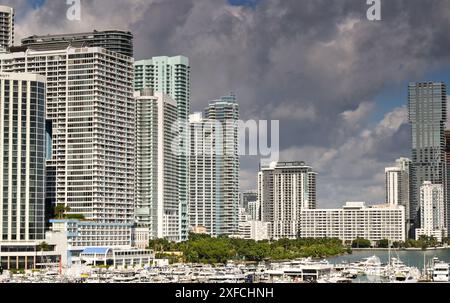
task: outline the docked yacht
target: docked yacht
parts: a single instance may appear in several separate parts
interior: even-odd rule
[[[398,273],[397,272],[393,278],[392,277],[391,283],[417,283],[419,282],[417,276],[417,275],[411,273],[399,272]]]
[[[356,271],[360,274],[367,275],[365,276],[372,277],[379,277],[383,275],[384,273],[384,267],[381,262],[379,258],[376,256],[371,256],[373,257],[366,258],[359,262],[355,263],[352,264],[350,268],[354,271]]]
[[[449,267],[450,267],[448,263],[442,262],[437,262],[434,264],[432,278],[433,276],[433,282],[449,282],[449,274],[450,270]]]

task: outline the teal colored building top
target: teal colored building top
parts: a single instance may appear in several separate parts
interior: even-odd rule
[[[135,61],[135,66],[146,65],[155,65],[159,63],[169,64],[174,65],[179,64],[189,66],[189,58],[185,56],[179,55],[180,56],[175,56],[171,57],[167,56],[159,56],[153,57],[150,59],[146,59]]]
[[[190,112],[191,84],[189,58],[180,55],[171,57],[165,56],[158,56],[143,60],[139,60],[134,63],[135,71],[135,79],[134,86],[135,90],[140,90],[145,88],[149,88],[156,92],[160,92],[168,95],[177,102],[177,117],[178,121],[188,121]],[[182,241],[187,239],[188,231],[187,211],[188,199],[188,166],[187,157],[188,149],[187,124],[181,123],[180,128],[180,134],[186,134],[181,137],[180,148],[181,154],[178,159],[179,167],[177,174],[177,179],[179,195],[179,203],[180,207],[178,215],[180,219],[179,221],[180,239]]]

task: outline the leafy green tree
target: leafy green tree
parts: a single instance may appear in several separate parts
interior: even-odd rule
[[[254,262],[271,259],[276,260],[291,259],[303,257],[315,257],[319,258],[347,253],[347,247],[343,245],[341,240],[337,239],[282,239],[278,241],[260,241],[237,239],[232,239],[225,236],[220,236],[214,239],[208,235],[203,235],[191,234],[188,241],[181,243],[172,243],[164,239],[157,239],[149,242],[149,248],[154,249],[161,256],[167,255],[163,252],[178,251],[183,253],[184,261],[192,263],[207,263],[212,264],[221,263],[225,263],[230,260],[242,260]]]
[[[363,238],[359,238],[359,237],[353,241],[352,244],[352,248],[370,248],[371,246],[371,241]]]
[[[432,236],[428,236],[422,235],[424,236],[420,236],[418,241],[417,242],[418,247],[421,247],[422,249],[426,249],[430,247],[437,247],[439,243],[438,242],[436,238]]]
[[[152,249],[156,252],[160,252],[169,251],[171,250],[171,243],[166,239],[156,239],[154,240],[150,240],[148,248],[151,249]]]
[[[406,243],[401,241],[395,241],[397,242],[393,242],[392,246],[394,247],[392,248],[402,248],[406,247]]]
[[[377,247],[380,248],[388,248],[390,244],[388,239],[383,239],[379,241],[377,241]]]

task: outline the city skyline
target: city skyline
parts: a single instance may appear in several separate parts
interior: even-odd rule
[[[29,35],[61,32],[81,32],[109,27],[105,20],[116,19],[116,28],[133,31],[135,38],[136,59],[141,59],[153,55],[173,55],[182,54],[188,56],[195,69],[192,80],[193,85],[192,111],[200,110],[219,93],[234,90],[240,98],[242,119],[281,119],[281,160],[301,159],[311,164],[319,174],[318,202],[321,207],[337,207],[350,198],[375,203],[384,201],[384,170],[394,158],[410,157],[405,101],[407,95],[406,84],[411,81],[437,80],[449,83],[447,56],[439,52],[439,32],[435,31],[421,18],[413,18],[419,11],[426,15],[433,15],[436,22],[444,26],[449,23],[443,12],[447,10],[445,1],[434,1],[439,9],[434,10],[418,1],[402,5],[384,4],[383,23],[369,23],[365,18],[365,10],[360,1],[342,1],[330,4],[322,15],[321,4],[311,0],[309,16],[305,16],[298,1],[284,1],[280,3],[257,1],[248,6],[238,1],[216,1],[203,6],[190,1],[183,2],[167,1],[163,4],[135,1],[133,5],[116,1],[83,3],[82,23],[69,21],[65,18],[66,4],[52,1],[32,5],[24,1],[4,1],[16,7],[16,42]],[[244,157],[241,166],[241,190],[256,189],[254,173],[258,167],[258,159]],[[285,48],[282,41],[292,34],[292,30],[279,23],[270,33],[260,23],[275,24],[276,11],[299,33]],[[407,40],[431,31],[420,53],[408,49]],[[167,23],[152,23],[154,14],[182,14],[184,18]],[[214,25],[211,33],[206,32],[203,25],[210,22]],[[407,24],[391,34],[389,30],[402,23]],[[336,69],[330,60],[340,60],[340,67]],[[319,14],[323,22],[313,23]],[[340,172],[345,168],[349,172],[344,177]],[[102,10],[106,4],[114,10]],[[279,79],[280,86],[269,84],[279,82],[272,79]],[[383,65],[375,57],[387,61]],[[286,59],[295,54],[296,60]],[[266,39],[275,42],[268,46]],[[226,44],[234,47],[221,49]],[[345,49],[344,44],[351,45],[350,49]],[[309,62],[318,62],[313,67]],[[295,134],[304,133],[300,138]]]
[[[135,69],[136,79],[134,80],[135,88],[150,87],[154,88],[158,91],[163,91],[176,97],[178,105],[178,119],[187,119],[187,117],[190,112],[190,72],[189,59],[184,56],[171,57],[163,56],[159,57],[157,56],[150,59],[135,61]],[[33,45],[34,51],[37,55],[41,51],[45,51],[52,50],[52,48],[47,46],[54,41],[67,40],[67,38],[72,36],[72,34],[68,33],[65,34],[44,36],[34,35],[28,36],[22,40],[23,45]],[[121,32],[112,30],[108,33],[123,35],[121,39],[126,42],[125,44],[117,44],[112,40],[106,47],[118,48],[121,51],[127,53],[134,48],[128,39],[132,40],[134,35],[130,32],[119,33]],[[184,199],[180,196],[181,205],[178,217],[181,223],[181,218],[186,217],[187,210],[181,211],[188,208],[182,204]],[[82,39],[89,39],[91,38],[89,33],[85,33],[81,34],[76,34]],[[19,67],[5,65],[4,70],[7,71],[14,71]],[[446,91],[444,88],[440,97],[445,107]],[[416,208],[419,203],[417,198],[413,198],[413,208]],[[409,103],[411,103],[411,83],[409,86]],[[442,138],[441,143],[443,142],[444,132],[445,129],[441,129],[440,132]],[[93,31],[94,35],[102,36],[102,32]],[[445,157],[444,152],[445,147],[441,146],[442,154],[442,159]],[[364,200],[369,201],[372,203],[382,202],[382,200],[378,201],[371,201],[366,198]],[[17,60],[16,56],[11,56],[11,62]],[[446,113],[444,110],[441,115],[444,119],[446,117]],[[185,227],[181,233],[182,234],[186,234],[187,227]],[[182,80],[178,80],[178,75],[184,75]],[[15,49],[12,53],[19,53],[20,49]],[[348,119],[350,113],[346,112],[344,116]],[[433,178],[421,178],[421,181],[425,181]],[[168,74],[160,73],[167,68]],[[72,210],[74,214],[85,213],[81,212]],[[305,159],[301,155],[294,159]],[[443,177],[439,177],[439,182],[443,183]],[[413,121],[409,121],[413,124],[413,135],[415,131]],[[246,190],[246,187],[242,186],[240,190]],[[442,167],[441,175],[444,176],[444,171]],[[30,58],[34,54],[32,50],[30,53]],[[140,72],[139,68],[143,68],[143,73]],[[60,51],[53,51],[57,54],[60,54]],[[185,237],[181,234],[180,240]],[[234,2],[231,6],[237,6]],[[28,67],[24,70],[28,72]],[[179,173],[179,175],[184,175],[183,173]],[[412,194],[413,197],[418,194]],[[353,196],[351,199],[356,200]],[[120,45],[120,49],[116,46]],[[9,60],[6,64],[10,64]],[[31,71],[33,71],[33,67],[32,65]],[[162,75],[158,75],[158,69],[160,74]],[[413,151],[413,159],[415,157]],[[51,169],[52,165],[48,167]],[[179,192],[182,193],[183,189]],[[169,67],[171,71],[169,73]],[[172,72],[175,75],[171,75]],[[385,200],[384,202],[390,202]],[[314,164],[311,165],[315,167]]]
[[[359,0],[342,0],[339,4],[322,0],[306,0],[307,14],[296,0],[219,0],[198,5],[194,0],[111,1],[107,11],[99,6],[107,0],[58,4],[52,0],[19,0],[9,6],[0,4],[0,129],[0,154],[0,283],[17,279],[37,283],[55,279],[64,282],[193,282],[258,283],[264,281],[346,283],[363,277],[370,280],[413,283],[449,280],[450,265],[435,257],[426,265],[426,250],[446,251],[450,244],[450,134],[449,111],[450,57],[439,51],[438,39],[447,34],[433,32],[417,13],[428,8],[418,0],[404,10],[398,3],[384,6],[381,15],[381,0],[367,0],[367,16]],[[424,252],[423,272],[400,258],[399,252],[414,254]],[[433,0],[436,7],[449,10],[443,15],[431,10],[437,22],[447,22],[450,9],[442,0]],[[333,263],[331,257],[349,258],[361,253],[375,255],[356,262]],[[227,270],[218,275],[210,275],[202,266],[220,272],[221,263]],[[376,255],[387,248],[388,264]],[[431,35],[436,40],[419,43]],[[115,20],[113,28],[103,20]],[[198,276],[191,268],[205,273]]]

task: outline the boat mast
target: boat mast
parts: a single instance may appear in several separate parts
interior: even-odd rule
[[[424,253],[423,270],[423,274],[426,279],[428,279],[428,274],[427,269],[426,258],[425,251]]]
[[[388,249],[389,263],[390,268],[392,266],[391,253],[391,249],[390,240],[388,237]]]

